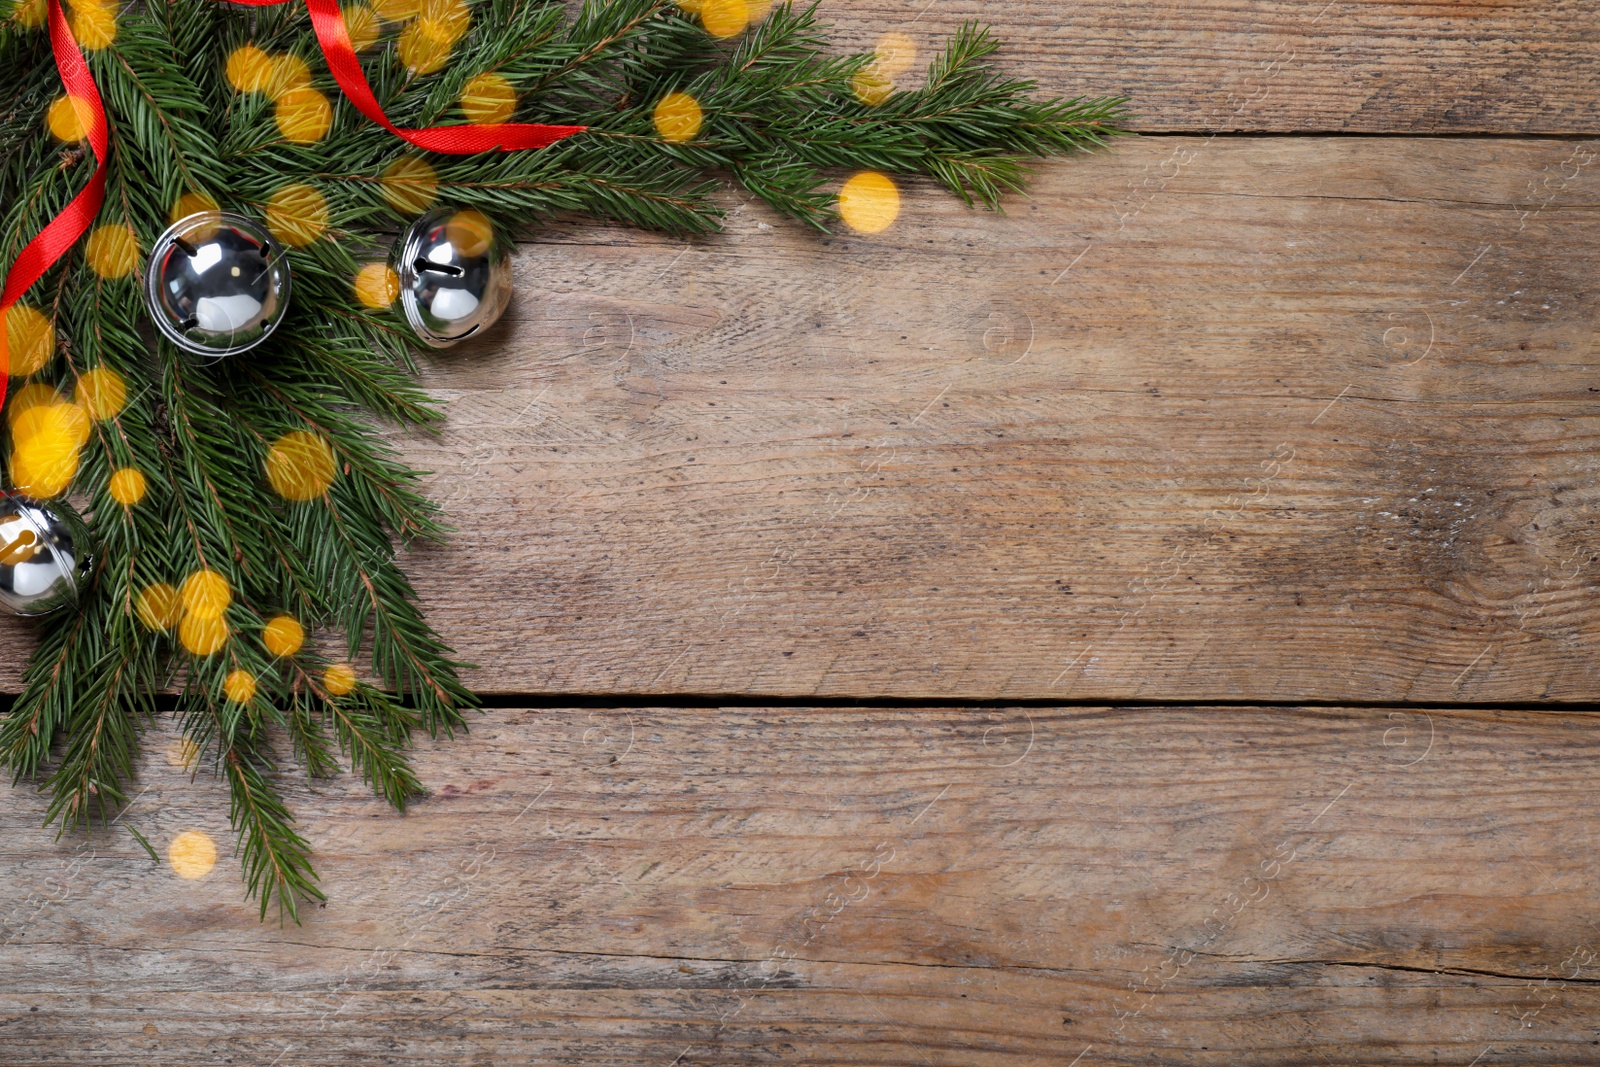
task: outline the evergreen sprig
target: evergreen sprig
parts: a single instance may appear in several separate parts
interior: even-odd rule
[[[240,9],[210,0],[166,0],[122,7],[114,40],[88,57],[111,123],[107,194],[99,224],[128,224],[147,251],[184,194],[205,194],[223,208],[259,217],[285,181],[309,183],[327,199],[330,219],[319,240],[289,250],[296,299],[277,333],[245,357],[200,364],[156,337],[143,316],[138,274],[108,279],[92,270],[79,247],[32,288],[26,301],[53,320],[60,354],[36,378],[71,396],[90,371],[112,370],[129,385],[126,406],[94,424],[74,484],[100,542],[94,582],[76,610],[43,622],[21,694],[0,723],[0,763],[52,793],[48,816],[66,831],[125,806],[141,735],[172,688],[183,735],[228,784],[245,880],[262,908],[296,920],[298,901],[322,898],[309,849],[279,791],[281,748],[314,778],[351,766],[396,809],[425,792],[407,757],[414,731],[453,735],[475,703],[454,653],[427,623],[397,555],[409,541],[444,541],[449,530],[411,471],[377,432],[384,423],[433,433],[444,412],[415,382],[417,341],[400,314],[361,305],[351,287],[358,268],[417,212],[380,177],[415,151],[356,112],[336,89],[301,6]],[[588,125],[589,132],[536,152],[424,157],[437,176],[436,200],[485,213],[509,235],[551,218],[580,215],[691,235],[718,227],[718,177],[731,179],[784,214],[823,231],[839,217],[829,186],[841,169],[927,174],[963,198],[992,208],[1024,185],[1030,159],[1100,146],[1123,121],[1122,100],[1035,100],[1031,82],[1006,77],[989,65],[998,42],[977,25],[960,30],[912,91],[860,93],[874,56],[832,54],[814,8],[780,4],[735,40],[714,39],[691,12],[666,0],[586,0],[574,13],[558,0],[465,0],[472,26],[436,74],[407,71],[392,26],[361,63],[384,109],[402,127],[459,122],[469,80],[495,73],[517,93],[516,120]],[[84,184],[94,164],[82,145],[50,137],[45,113],[62,92],[35,0],[0,3],[0,263],[8,263]],[[310,145],[285,139],[266,94],[236,92],[225,73],[230,54],[245,45],[300,58],[335,109],[329,133]],[[213,655],[190,654],[141,613],[141,593],[204,569],[225,576],[234,596],[224,615],[231,638]],[[339,476],[316,500],[289,502],[271,492],[262,471],[271,444],[289,431],[308,431],[330,443]],[[687,141],[658,133],[654,109],[668,92],[694,97],[704,122]],[[326,636],[295,655],[272,656],[263,637],[266,620],[282,613]],[[148,494],[130,507],[107,491],[113,472],[131,467],[146,474]],[[332,685],[326,667],[365,661],[374,684]],[[227,688],[236,671],[257,681],[249,695]]]

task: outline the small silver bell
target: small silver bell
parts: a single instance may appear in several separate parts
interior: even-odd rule
[[[291,278],[285,249],[258,223],[234,213],[210,211],[188,216],[167,229],[157,241],[147,263],[145,293],[150,312],[162,334],[184,351],[207,357],[222,357],[240,353],[260,343],[275,329],[287,311]]]
[[[397,247],[401,302],[408,323],[423,341],[434,348],[445,348],[486,329],[500,318],[512,294],[510,255],[497,249],[493,226],[482,213],[469,209],[435,209],[413,222]]]
[[[68,505],[54,502],[47,507],[12,492],[0,492],[0,604],[16,616],[40,616],[75,603],[89,576],[92,563],[92,536],[84,523]]]

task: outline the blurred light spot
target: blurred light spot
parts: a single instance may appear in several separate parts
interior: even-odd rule
[[[897,219],[900,208],[900,195],[895,183],[886,175],[873,171],[865,171],[857,174],[847,181],[838,196],[838,206],[841,217],[848,226],[860,233],[875,234],[885,230]]]
[[[56,351],[54,330],[51,320],[35,308],[17,304],[4,311],[7,343],[10,361],[9,375],[25,378],[43,369],[53,358]]]
[[[47,126],[53,136],[64,142],[78,141],[86,137],[93,118],[92,106],[82,98],[68,94],[57,98],[50,106],[47,112]]]
[[[121,412],[125,406],[127,398],[127,384],[118,372],[108,367],[101,366],[88,370],[79,379],[75,394],[75,400],[89,418],[96,421],[112,418]]]
[[[726,38],[734,36],[745,30],[751,19],[748,3],[744,0],[700,0],[698,13],[707,32],[718,38]]]
[[[291,431],[278,439],[269,449],[265,464],[267,478],[274,491],[291,501],[309,501],[322,495],[330,487],[336,472],[333,452],[327,441],[317,434],[305,431]]]
[[[257,690],[257,683],[255,677],[247,671],[240,669],[235,669],[224,678],[223,691],[229,701],[238,704],[247,704],[253,700]]]
[[[209,569],[201,569],[188,576],[181,587],[180,594],[186,616],[207,619],[220,618],[231,603],[231,588],[227,579],[217,572]]]
[[[680,92],[671,92],[662,97],[654,109],[653,118],[655,127],[662,138],[674,142],[692,141],[700,132],[703,122],[703,112],[697,100],[691,95]]]
[[[400,35],[397,51],[402,62],[411,73],[418,75],[430,74],[442,68],[448,60],[451,42],[439,34],[436,29],[417,20],[406,26]]]
[[[166,748],[166,761],[170,766],[191,769],[196,762],[200,754],[200,747],[193,741],[186,737],[177,737]]]
[[[283,243],[296,247],[303,247],[316,241],[325,231],[328,223],[328,207],[325,199],[319,191],[310,185],[295,183],[280,188],[268,201],[265,212],[268,229]]]
[[[292,54],[283,54],[269,58],[269,71],[262,88],[274,101],[292,90],[310,87],[312,79],[308,66],[299,56]]]
[[[399,294],[399,279],[397,274],[387,263],[373,262],[362,265],[354,281],[354,292],[360,302],[368,308],[381,309],[390,307]]]
[[[110,45],[117,37],[116,8],[115,3],[104,0],[77,0],[72,5],[71,28],[73,36],[82,48],[89,51],[100,50]]]
[[[897,32],[888,32],[881,37],[875,48],[875,64],[881,72],[891,79],[909,71],[916,61],[917,48],[914,42],[907,35]]]
[[[358,52],[364,51],[376,44],[380,36],[380,28],[378,18],[371,7],[357,4],[344,8],[343,11],[347,32],[353,48]]]
[[[147,493],[147,482],[143,473],[136,468],[128,467],[115,470],[109,480],[108,491],[114,501],[127,507],[131,507],[139,503]]]
[[[190,831],[179,833],[168,846],[168,859],[175,873],[185,879],[198,879],[209,873],[215,866],[217,855],[214,843],[208,835],[200,831]]]
[[[304,642],[304,628],[296,619],[287,615],[279,615],[268,621],[263,630],[263,643],[269,653],[275,657],[283,657],[295,655],[302,647]]]
[[[509,80],[497,73],[485,72],[475,76],[467,82],[460,101],[463,113],[468,122],[481,125],[506,123],[516,109],[517,95]]]
[[[47,0],[20,0],[13,9],[14,16],[20,25],[32,29],[43,25],[47,17]]]
[[[140,621],[149,629],[156,631],[169,630],[179,622],[182,616],[182,600],[177,590],[170,583],[154,583],[142,590],[135,599],[135,612]]]
[[[445,224],[445,236],[463,256],[472,257],[485,255],[489,250],[494,234],[493,225],[485,215],[475,209],[465,209],[455,213]]]
[[[324,673],[324,686],[332,696],[343,696],[353,691],[356,685],[356,675],[354,671],[348,664],[338,663],[329,666]]]
[[[198,656],[207,656],[215,653],[225,645],[229,635],[228,627],[222,618],[208,618],[192,615],[185,615],[179,626],[179,639],[184,648],[191,653]]]
[[[85,259],[93,270],[103,278],[112,279],[120,278],[132,273],[137,265],[139,253],[137,239],[131,227],[120,223],[109,223],[97,227],[91,234],[85,248]]]
[[[393,22],[409,20],[417,15],[419,5],[418,0],[373,0],[372,5],[374,11],[381,20]]]
[[[438,181],[436,170],[420,156],[406,155],[397,159],[386,168],[380,179],[380,189],[386,201],[398,213],[409,216],[419,214],[430,206],[437,195]]]
[[[225,69],[227,80],[239,92],[257,92],[266,89],[272,74],[273,66],[271,57],[264,51],[250,43],[233,50],[227,59]]]
[[[314,143],[324,137],[331,127],[333,112],[331,102],[320,92],[308,86],[289,90],[278,96],[274,116],[276,124],[285,139],[298,144]]]
[[[6,409],[7,424],[14,428],[23,413],[32,408],[67,401],[48,383],[31,383],[10,395],[9,403]]]

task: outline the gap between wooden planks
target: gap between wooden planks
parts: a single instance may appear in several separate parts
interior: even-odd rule
[[[485,693],[739,693],[771,696],[1525,702],[1596,698],[1595,337],[1600,330],[1600,142],[1160,137],[1121,141],[1113,151],[1042,168],[1035,194],[998,218],[916,184],[907,187],[900,221],[883,235],[818,237],[731,199],[727,234],[696,242],[583,225],[548,228],[522,251],[512,318],[482,343],[447,353],[428,380],[452,405],[443,439],[401,441],[461,530],[450,548],[417,553],[410,566],[438,626],[479,669],[469,680]],[[0,625],[0,690],[15,691],[29,643],[25,626]]]
[[[419,775],[434,793],[402,817],[386,811],[350,777],[289,789],[290,803],[317,852],[329,904],[297,927],[261,926],[240,894],[219,781],[168,762],[169,733],[153,734],[125,822],[163,849],[180,831],[203,830],[225,847],[212,874],[187,882],[147,857],[120,825],[90,845],[40,829],[46,799],[20,790],[0,814],[0,1025],[8,1067],[105,1061],[153,1067],[208,1059],[299,1067],[369,1064],[938,1064],[1263,1064],[1599,1063],[1600,902],[1591,862],[1600,828],[1592,782],[1600,735],[1589,717],[1560,714],[1322,709],[507,709],[482,714],[467,737],[419,748]]]

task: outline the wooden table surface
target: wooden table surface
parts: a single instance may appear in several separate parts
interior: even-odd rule
[[[730,194],[727,232],[691,242],[594,225],[556,226],[523,245],[511,321],[428,372],[452,414],[443,439],[402,441],[462,530],[451,547],[412,557],[415,580],[490,703],[465,739],[420,745],[417,769],[433,795],[398,817],[349,778],[285,786],[331,898],[297,926],[260,925],[239,884],[222,782],[184,769],[168,723],[149,734],[126,824],[160,848],[194,830],[223,846],[210,875],[183,880],[117,826],[88,840],[40,828],[47,803],[26,784],[7,790],[0,814],[0,1064],[478,1065],[1600,1064],[1600,727],[1600,549],[1595,414],[1600,398],[1600,9],[1592,0],[1184,0],[1167,3],[1013,0],[824,0],[844,46],[906,33],[926,58],[967,18],[989,21],[1007,43],[1002,60],[1055,94],[1128,94],[1145,136],[1040,169],[1034,193],[997,218],[909,181],[899,222],[882,234],[817,238]],[[0,624],[0,693],[15,693],[29,631]]]

